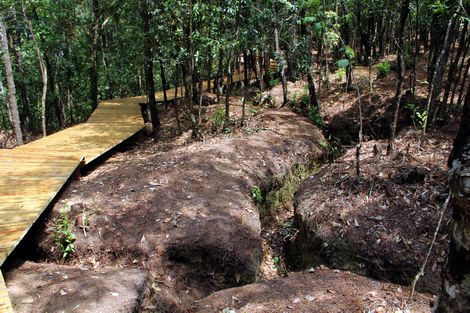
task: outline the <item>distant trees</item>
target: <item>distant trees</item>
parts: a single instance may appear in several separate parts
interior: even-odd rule
[[[2,49],[3,56],[3,60],[7,82],[8,90],[8,108],[9,118],[13,128],[16,140],[18,145],[22,145],[23,141],[21,128],[19,114],[17,105],[16,94],[16,89],[14,80],[13,75],[12,66],[10,58],[8,44],[6,28],[3,22],[3,18],[0,13],[0,42]]]
[[[283,106],[290,101],[286,82],[305,78],[308,83],[308,107],[302,108],[304,112],[321,113],[320,99],[330,87],[330,77],[333,72],[345,83],[345,91],[351,90],[353,83],[352,71],[357,64],[369,66],[387,54],[398,52],[398,67],[396,104],[408,87],[413,95],[416,82],[416,64],[425,54],[428,58],[428,81],[430,85],[430,123],[440,119],[463,103],[468,79],[470,35],[468,29],[468,1],[400,0],[359,1],[355,0],[334,1],[328,0],[235,0],[231,1],[173,0],[147,1],[148,11],[153,17],[148,24],[148,32],[144,32],[141,23],[141,1],[102,1],[92,0],[73,2],[66,0],[25,1],[5,0],[0,4],[0,11],[4,17],[8,42],[12,57],[12,71],[18,91],[16,95],[21,125],[26,132],[53,131],[86,119],[96,107],[100,99],[148,94],[147,86],[150,82],[146,76],[151,65],[155,90],[182,85],[188,99],[181,108],[196,130],[201,121],[199,111],[193,111],[193,103],[199,103],[203,89],[221,91],[224,84],[223,75],[236,75],[241,68],[248,70],[262,93],[270,86],[281,81],[283,88]],[[146,48],[151,43],[152,63],[145,62]],[[44,87],[44,77],[47,81],[45,105],[40,105]],[[230,101],[226,102],[226,124],[230,124]],[[200,87],[200,81],[212,81],[208,86]],[[277,71],[271,68],[271,59],[277,63]],[[24,15],[28,18],[34,28],[32,33]],[[12,128],[9,124],[3,124],[1,128]],[[0,120],[9,120],[5,113]],[[373,86],[370,75],[369,90]],[[7,86],[5,74],[2,83]],[[230,91],[230,82],[224,89]],[[0,104],[6,107],[4,98]],[[391,134],[395,128],[392,122]]]

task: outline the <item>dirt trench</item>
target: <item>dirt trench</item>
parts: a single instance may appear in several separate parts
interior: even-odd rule
[[[259,210],[250,196],[254,186],[266,186],[276,178],[281,178],[298,164],[307,165],[322,158],[325,141],[320,131],[306,119],[282,110],[270,110],[259,115],[256,124],[248,125],[243,134],[211,139],[205,142],[179,146],[163,151],[157,146],[143,146],[115,155],[80,180],[71,183],[54,206],[51,214],[30,238],[35,262],[42,263],[62,263],[62,253],[58,251],[50,235],[56,217],[64,210],[68,212],[72,231],[76,234],[75,253],[65,263],[79,271],[101,272],[111,268],[135,269],[149,274],[148,288],[139,295],[141,304],[140,311],[184,312],[196,300],[204,297],[215,291],[256,282],[263,274],[260,268],[263,257],[260,216]],[[43,289],[25,291],[30,299],[46,298],[38,308],[36,300],[27,304],[23,311],[40,311],[51,307],[51,296],[66,293],[61,297],[54,297],[55,305],[73,310],[78,304],[67,300],[72,291],[60,289],[60,276],[55,278],[52,293]],[[21,265],[8,272],[7,283],[13,287],[21,273],[32,269],[28,266]],[[24,294],[12,298],[14,306],[23,304]],[[89,294],[89,303],[100,294]],[[118,292],[109,291],[112,297]],[[112,279],[121,280],[117,275]]]

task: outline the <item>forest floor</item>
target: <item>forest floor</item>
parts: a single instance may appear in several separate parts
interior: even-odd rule
[[[91,168],[85,169],[81,180],[70,182],[47,216],[40,220],[13,256],[5,277],[15,306],[21,312],[44,310],[53,312],[61,308],[84,312],[105,308],[113,303],[114,311],[216,312],[428,312],[438,290],[440,267],[445,259],[450,228],[448,211],[425,273],[418,286],[420,292],[410,301],[408,283],[421,265],[434,231],[441,206],[447,196],[446,163],[457,128],[457,122],[431,130],[418,148],[419,122],[411,119],[411,110],[402,109],[394,155],[385,156],[389,109],[395,89],[394,72],[384,79],[374,80],[373,93],[367,94],[366,70],[358,68],[356,74],[363,93],[365,142],[362,147],[360,180],[355,177],[355,137],[357,133],[357,96],[355,92],[344,93],[342,84],[333,81],[329,91],[323,90],[321,98],[324,135],[305,118],[293,113],[290,108],[278,109],[256,106],[248,102],[246,126],[237,127],[241,114],[241,90],[231,100],[233,125],[225,131],[215,125],[219,106],[211,105],[203,108],[204,142],[193,141],[188,125],[184,125],[184,133],[178,137],[173,111],[163,112],[160,139],[157,144],[142,135],[122,146]],[[64,207],[68,211],[70,230],[76,234],[75,251],[65,262],[52,236],[63,223]],[[305,82],[289,83],[290,97],[299,99],[306,93]],[[404,99],[421,111],[427,88],[425,84],[418,86],[417,99]],[[281,99],[281,89],[278,85],[269,92],[276,103]],[[336,158],[325,164],[329,156]],[[23,263],[17,260],[35,261]]]

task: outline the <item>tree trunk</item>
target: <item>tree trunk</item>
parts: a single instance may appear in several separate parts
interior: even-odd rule
[[[43,137],[47,137],[46,124],[46,102],[47,90],[48,78],[47,69],[44,63],[44,61],[36,39],[36,37],[32,27],[32,24],[26,13],[26,8],[23,1],[22,5],[23,15],[26,22],[30,31],[32,40],[37,53],[38,58],[41,72],[42,76],[42,86],[41,109],[41,113],[42,127]]]
[[[462,76],[465,66],[465,60],[467,59],[467,55],[469,50],[470,40],[470,36],[468,41],[467,39],[467,42],[465,50],[462,57],[462,62],[461,60],[460,65],[458,71],[458,75],[453,87],[451,97],[450,104],[454,103],[454,101],[457,89],[459,85],[458,84],[461,80]],[[468,67],[467,70],[466,74],[468,74]],[[461,102],[457,102],[458,104]]]
[[[449,51],[455,35],[454,31],[456,23],[461,7],[459,5],[458,7],[449,20],[443,46],[440,54],[438,58],[432,79],[430,89],[426,110],[427,118],[424,123],[422,133],[423,137],[424,135],[430,118],[433,112],[437,112],[436,105],[440,98],[440,94],[442,89],[443,77],[449,54]]]
[[[3,23],[3,18],[0,14],[0,42],[2,47],[3,53],[3,60],[5,72],[7,80],[8,92],[8,107],[10,119],[15,137],[17,145],[23,145],[23,140],[21,128],[21,124],[17,105],[15,83],[14,84],[13,72],[9,52],[6,27]]]
[[[151,48],[152,46],[152,40],[150,32],[150,25],[149,23],[150,15],[148,11],[147,2],[149,0],[141,0],[141,15],[143,28],[144,40],[144,62],[146,81],[148,102],[151,115],[152,123],[152,127],[153,137],[156,141],[158,135],[158,131],[160,127],[160,122],[156,105],[155,95],[155,91],[153,73],[153,57]]]
[[[58,124],[60,128],[64,128],[65,126],[65,119],[64,117],[62,105],[59,99],[55,81],[50,60],[47,54],[44,54],[44,59],[47,70],[49,86],[49,90],[51,95],[51,99],[50,102],[52,103]]]
[[[31,117],[30,106],[28,99],[26,84],[24,82],[20,82],[16,81],[16,86],[19,92],[19,98],[21,105],[20,110],[19,108],[20,119],[22,123],[22,129],[32,131]],[[21,55],[15,47],[20,44],[20,39],[21,37],[17,26],[16,28],[16,35],[17,41],[16,46],[12,34],[9,37],[10,48],[14,56],[14,63],[15,63],[19,73],[20,79],[24,79],[25,75],[25,71]],[[15,16],[14,20],[17,25],[16,17]]]
[[[230,99],[232,88],[232,83],[230,77],[232,73],[231,64],[231,51],[228,52],[227,61],[227,77],[226,88],[225,107],[224,128],[228,128],[230,121]]]
[[[175,118],[177,123],[178,135],[179,135],[182,133],[181,124],[179,116],[178,107],[179,106],[178,93],[179,78],[178,73],[179,73],[178,69],[178,66],[176,66],[175,73],[175,85],[174,104],[174,110]]]
[[[470,182],[469,178],[470,168],[470,90],[468,90],[463,109],[460,128],[451,153],[448,164],[450,168],[449,173],[449,186],[452,197],[454,226],[453,234],[451,239],[447,263],[443,269],[442,282],[442,288],[437,303],[436,312],[441,312],[445,313],[449,312],[458,313],[470,312]]]
[[[209,52],[208,58],[207,71],[207,92],[210,93],[211,93],[211,87],[212,69],[212,54],[210,50]]]
[[[274,2],[273,1],[272,8],[272,9],[274,17],[274,33],[276,53],[276,59],[278,67],[278,71],[281,79],[283,94],[283,102],[281,106],[282,107],[283,107],[287,104],[288,100],[288,96],[287,83],[286,79],[285,70],[286,62],[283,56],[280,48],[279,37],[279,33],[277,25],[278,21],[276,6]]]
[[[248,54],[246,50],[244,50],[243,53],[243,57],[245,66],[244,71],[244,95],[242,101],[242,112],[241,121],[240,125],[243,127],[245,123],[245,113],[247,96],[248,96],[249,81],[248,74],[249,76],[248,69]]]
[[[98,63],[99,43],[101,26],[100,19],[100,15],[99,0],[92,0],[92,8],[94,21],[92,29],[92,46],[91,57],[90,80],[90,93],[92,104],[92,112],[96,109],[98,105],[98,82],[99,72]]]
[[[65,81],[66,86],[67,102],[68,116],[69,114],[70,122],[71,124],[75,124],[74,110],[73,105],[73,92],[72,73],[72,69],[70,63],[70,49],[68,45],[67,46],[64,50],[64,58],[66,65],[66,71],[65,75],[66,83]],[[67,43],[67,38],[66,41]]]
[[[216,81],[214,84],[216,88],[216,94],[217,102],[220,103],[220,100],[222,92],[221,90],[223,85],[223,51],[220,47],[219,52],[218,71]]]
[[[419,30],[419,12],[420,14],[419,5],[419,0],[416,0],[415,4],[416,8],[416,12],[415,35],[415,47],[413,55],[413,62],[411,71],[410,76],[410,89],[413,96],[415,95],[416,77],[417,77],[416,70],[417,57],[419,53],[420,49]]]
[[[460,59],[463,53],[465,46],[465,42],[468,25],[468,20],[465,20],[459,41],[459,45],[455,56],[453,59],[448,71],[447,79],[445,83],[444,88],[443,104],[446,105],[445,113],[448,113],[448,109],[449,105],[453,103],[448,103],[449,96],[451,91],[452,84],[457,85],[459,80],[456,80],[456,73]]]
[[[458,98],[457,103],[462,103],[462,100],[464,95],[464,91],[465,85],[467,81],[468,73],[470,70],[470,60],[469,58],[465,67],[464,74],[464,76],[462,82],[461,87],[459,91],[459,95]]]
[[[168,89],[167,83],[164,66],[162,59],[160,57],[159,61],[160,69],[160,77],[161,75],[163,93],[164,97],[165,109],[166,111],[168,108],[167,88]]]
[[[402,97],[402,93],[404,78],[405,69],[404,60],[404,37],[407,19],[410,11],[410,0],[402,0],[401,6],[400,21],[400,26],[398,32],[397,50],[398,70],[398,78],[396,92],[395,96],[396,100],[392,123],[391,125],[389,142],[387,148],[387,154],[390,155],[393,151],[393,146],[395,138],[396,128],[398,119],[400,104]]]

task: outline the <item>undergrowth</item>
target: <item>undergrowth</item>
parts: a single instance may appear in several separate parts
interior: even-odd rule
[[[75,248],[74,243],[76,239],[76,235],[71,231],[70,226],[69,211],[65,207],[60,210],[60,215],[53,220],[53,224],[50,229],[51,231],[51,238],[61,253],[64,259],[68,258],[71,254],[75,252]]]

